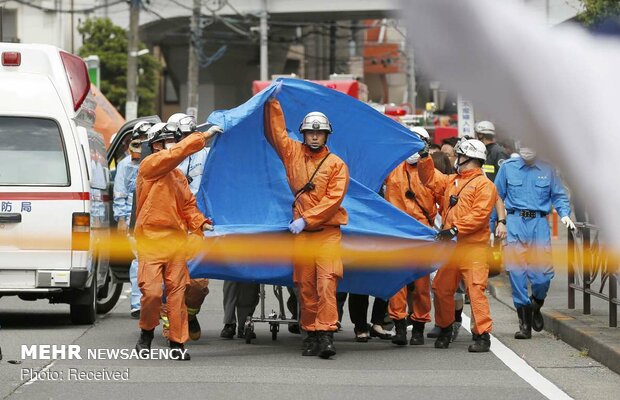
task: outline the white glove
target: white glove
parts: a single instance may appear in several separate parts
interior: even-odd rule
[[[294,221],[290,223],[288,228],[290,232],[296,235],[297,234],[301,233],[304,229],[306,225],[306,223],[303,218],[299,218]]]
[[[275,89],[271,96],[271,98],[273,98],[275,99],[277,95],[281,92],[283,83],[281,82],[283,81],[278,81],[275,86]]]
[[[561,222],[568,228],[572,230],[575,230],[576,228],[575,224],[573,222],[570,218],[569,216],[566,216],[561,218]]]
[[[206,223],[203,224],[202,229],[203,233],[205,231],[213,231],[214,229],[213,225],[210,224],[206,222]]]
[[[217,125],[214,125],[210,127],[206,132],[210,136],[212,136],[219,133],[223,133],[225,131],[221,127]]]

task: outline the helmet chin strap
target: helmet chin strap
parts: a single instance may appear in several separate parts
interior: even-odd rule
[[[465,161],[461,162],[459,162],[459,160],[461,156],[459,155],[458,155],[456,160],[455,161],[454,169],[460,174],[460,170],[462,166],[466,164],[470,161],[472,160],[472,158],[464,156],[463,156],[465,159]]]
[[[320,147],[313,147],[305,142],[305,140],[303,144],[309,148],[312,152],[318,152],[322,150],[326,145],[327,141],[327,136],[324,144],[319,146]]]
[[[324,145],[322,145],[318,147],[314,147],[305,143],[304,144],[313,152],[319,152],[321,150],[326,146]]]

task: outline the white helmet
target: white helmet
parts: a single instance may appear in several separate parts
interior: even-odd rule
[[[197,126],[195,117],[193,116],[182,113],[175,113],[169,117],[167,122],[176,124],[183,134],[188,134],[196,131],[196,126]]]
[[[304,131],[309,130],[315,130],[324,131],[328,133],[332,133],[332,128],[331,124],[325,114],[318,112],[309,112],[304,118],[298,130],[303,133]]]
[[[486,159],[486,147],[480,140],[467,138],[461,138],[454,148],[455,154],[458,155],[463,155],[467,157],[480,160],[485,163]]]
[[[149,141],[154,137],[156,133],[160,132],[160,131],[168,124],[164,122],[160,122],[155,124],[154,124],[150,127],[146,133],[147,137],[148,142]]]
[[[134,125],[134,126],[132,130],[132,140],[135,140],[140,138],[144,138],[147,134],[148,130],[151,128],[152,124],[147,121],[143,120],[138,122]]]
[[[422,140],[426,142],[430,142],[430,136],[426,129],[422,127],[410,127],[409,129],[422,139]]]
[[[480,121],[475,125],[474,129],[477,134],[490,135],[495,135],[495,127],[493,123],[489,121]]]

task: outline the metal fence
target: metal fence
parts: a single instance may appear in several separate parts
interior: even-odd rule
[[[575,292],[580,291],[583,295],[583,314],[591,314],[591,296],[596,297],[608,302],[609,312],[609,327],[617,327],[617,309],[620,304],[618,297],[618,278],[619,272],[618,263],[613,256],[604,246],[601,240],[599,227],[588,223],[576,223],[577,230],[568,232],[568,309],[575,309]]]

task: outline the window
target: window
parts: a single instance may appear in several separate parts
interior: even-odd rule
[[[34,185],[69,186],[69,177],[64,143],[57,123],[53,120],[37,118],[17,117],[0,117],[0,185]]]
[[[2,39],[0,41],[7,42],[19,42],[17,35],[17,9],[3,9],[0,5],[0,15],[3,19],[0,22],[2,32]]]
[[[173,104],[179,103],[179,97],[174,82],[168,73],[164,73],[164,102],[167,103],[175,103]]]
[[[90,129],[87,131],[90,150],[90,159],[91,169],[90,184],[92,188],[103,190],[107,189],[109,182],[109,171],[106,162],[106,152],[104,143],[100,135]]]

